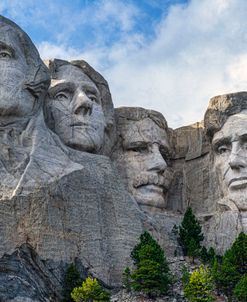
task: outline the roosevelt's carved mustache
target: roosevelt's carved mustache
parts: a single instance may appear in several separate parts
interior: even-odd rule
[[[133,180],[133,187],[137,188],[141,186],[148,185],[155,185],[160,186],[166,189],[168,189],[169,186],[171,182],[172,177],[172,173],[168,168],[162,175],[157,173],[151,172],[143,172],[139,175]]]

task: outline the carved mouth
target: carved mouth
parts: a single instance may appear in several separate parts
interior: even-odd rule
[[[164,187],[158,185],[150,184],[145,184],[147,185],[142,185],[137,188],[139,190],[144,190],[146,194],[147,193],[151,193],[163,195],[164,193]]]
[[[77,122],[70,124],[70,127],[77,127],[86,126],[90,126],[86,123],[82,122]]]
[[[143,173],[138,176],[138,178],[137,176],[133,182],[133,186],[136,188],[151,186],[157,187],[162,189],[163,190],[165,186],[164,185],[164,178],[162,175],[154,174]]]
[[[75,123],[71,123],[70,126],[72,128],[78,128],[76,127],[80,128],[89,129],[96,131],[97,131],[96,127],[91,124],[83,122],[73,122]]]
[[[231,189],[240,189],[246,187],[247,187],[247,177],[240,177],[238,178],[234,178],[229,181],[228,187]]]

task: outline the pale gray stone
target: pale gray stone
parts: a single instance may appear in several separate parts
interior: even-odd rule
[[[32,246],[42,261],[49,261],[69,263],[78,258],[84,267],[94,276],[111,286],[121,285],[122,270],[130,263],[130,253],[143,229],[142,222],[143,216],[134,200],[126,191],[113,167],[110,159],[104,156],[81,152],[64,145],[58,136],[47,128],[43,115],[43,101],[49,85],[49,72],[39,57],[37,50],[24,32],[12,22],[0,16],[0,66],[4,71],[0,80],[0,123],[1,127],[0,138],[0,172],[1,182],[0,191],[1,195],[0,214],[1,225],[0,230],[0,256],[14,253],[16,247],[26,243]],[[104,103],[104,108],[110,108],[103,114],[107,125],[105,130],[110,136],[104,139],[109,142],[105,150],[111,150],[112,135],[114,135],[114,121],[110,119],[111,100]],[[110,98],[108,86],[95,72],[92,77],[97,84],[102,98]],[[12,299],[19,299],[18,292],[14,291]],[[30,295],[28,291],[22,299],[30,299]],[[83,68],[91,72],[89,66],[84,63]]]
[[[139,205],[144,209],[149,207],[151,210],[156,208],[165,209],[167,204],[166,198],[172,178],[172,172],[168,162],[171,156],[171,149],[169,141],[167,124],[165,118],[159,113],[154,111],[141,108],[122,107],[115,110],[118,136],[118,147],[115,152],[114,159],[119,171],[121,174],[128,190],[134,197]]]
[[[105,154],[109,155],[111,149],[115,142],[115,127],[113,106],[108,85],[103,77],[84,61],[74,61],[70,62],[56,59],[49,62],[49,67],[52,76],[51,85],[49,89],[45,104],[46,121],[49,127],[58,135],[65,145],[76,149],[82,151],[99,154]]]
[[[205,123],[206,131],[211,140],[212,145],[211,154],[211,174],[215,180],[211,185],[211,189],[215,192],[214,197],[215,211],[213,217],[208,221],[207,228],[207,235],[206,240],[215,247],[218,252],[222,253],[229,247],[240,232],[243,231],[247,234],[247,200],[246,196],[247,180],[247,154],[245,146],[247,142],[246,138],[247,134],[247,92],[243,92],[219,96],[211,99],[208,109],[205,115]]]

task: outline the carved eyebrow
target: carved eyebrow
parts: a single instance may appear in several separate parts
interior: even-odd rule
[[[126,142],[125,140],[124,145],[124,149],[129,150],[138,148],[143,147],[141,148],[146,148],[148,145],[148,143],[143,141],[136,141]]]
[[[90,93],[96,95],[94,96],[100,97],[100,93],[99,93],[98,89],[93,86],[92,86],[89,84],[85,84],[84,89],[86,93]]]
[[[165,145],[163,144],[159,146],[160,152],[165,154],[169,156],[171,155],[171,152],[168,144]]]
[[[225,137],[223,138],[215,139],[212,143],[213,149],[216,150],[219,146],[224,145],[229,145],[231,144],[231,140],[230,137]]]
[[[246,133],[244,134],[239,136],[240,140],[243,141],[247,141],[247,134]]]
[[[10,52],[12,57],[14,58],[15,56],[15,50],[10,46],[1,41],[0,42],[0,50],[6,50]]]
[[[73,92],[75,88],[75,87],[74,83],[70,82],[63,82],[59,83],[54,86],[49,88],[49,96],[54,97],[56,93],[61,91],[66,90]]]

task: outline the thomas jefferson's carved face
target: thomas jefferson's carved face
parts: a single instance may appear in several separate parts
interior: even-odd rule
[[[213,146],[215,154],[215,167],[220,177],[221,182],[228,194],[228,196],[237,206],[241,210],[247,210],[247,111],[245,110],[237,114],[233,115],[228,118],[221,130],[216,133],[213,138]]]
[[[162,129],[149,118],[146,118],[140,121],[130,121],[121,131],[123,139],[123,149],[124,149],[121,160],[124,164],[126,171],[129,190],[140,205],[162,208],[166,208],[165,194],[171,182],[171,175],[167,166],[167,159],[170,147],[169,146],[166,131]]]
[[[47,102],[48,110],[50,110],[54,123],[54,132],[60,137],[64,144],[76,149],[94,153],[98,153],[102,146],[104,141],[105,119],[101,103],[100,93],[96,86],[79,68],[72,65],[62,65],[59,69],[56,75],[56,79],[52,81]]]
[[[1,72],[0,83],[0,116],[13,117],[18,117],[27,116],[33,111],[34,103],[34,98],[30,92],[26,89],[24,85],[28,71],[29,69],[24,55],[24,51],[22,47],[18,36],[16,32],[9,26],[8,31],[6,26],[0,29],[0,68]]]

